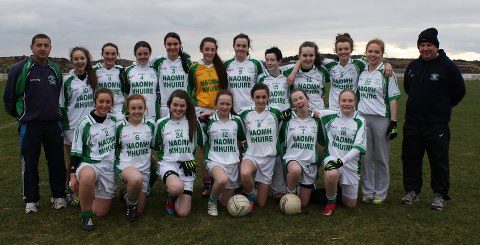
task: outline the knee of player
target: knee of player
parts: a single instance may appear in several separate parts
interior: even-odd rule
[[[173,196],[177,196],[181,195],[184,191],[184,188],[183,183],[172,183],[167,186],[167,190],[169,194]]]
[[[214,185],[217,185],[221,187],[225,187],[228,182],[228,177],[223,175],[222,176],[218,176],[215,178]]]
[[[93,185],[96,181],[96,174],[94,170],[90,167],[85,167],[80,171],[79,176],[79,181],[80,185]]]
[[[339,171],[336,169],[332,169],[334,170],[324,171],[324,179],[329,182],[335,181],[339,181],[338,180],[340,176]]]
[[[104,209],[93,209],[93,212],[96,217],[103,217],[107,215],[109,211],[110,210],[106,208]]]

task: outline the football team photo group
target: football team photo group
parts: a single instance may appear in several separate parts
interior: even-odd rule
[[[187,41],[198,43],[198,51],[202,58],[193,62],[183,48],[183,39],[175,32],[168,32],[154,49],[165,51],[165,56],[152,56],[153,44],[145,41],[132,42],[131,51],[136,58],[132,66],[119,66],[119,47],[113,42],[107,42],[96,51],[72,45],[69,54],[72,70],[64,74],[50,56],[56,37],[43,34],[34,35],[31,40],[32,55],[10,67],[3,97],[5,111],[18,121],[18,141],[22,175],[17,184],[22,183],[26,217],[46,210],[40,209],[39,162],[43,151],[48,167],[48,181],[53,209],[75,208],[79,210],[78,230],[94,231],[97,217],[122,216],[129,222],[142,222],[153,196],[159,195],[166,216],[189,217],[193,207],[206,203],[204,215],[217,216],[223,212],[235,216],[250,215],[253,219],[258,209],[269,208],[269,199],[275,200],[284,214],[298,214],[315,200],[321,201],[321,214],[335,220],[335,213],[354,208],[360,203],[382,207],[389,196],[390,176],[390,158],[401,158],[403,193],[396,203],[407,206],[418,203],[422,189],[424,155],[428,156],[431,191],[433,195],[428,208],[437,211],[446,209],[450,188],[449,149],[451,133],[449,125],[453,108],[461,102],[466,93],[465,83],[459,69],[440,47],[437,28],[429,28],[410,38],[415,42],[420,56],[409,64],[400,82],[397,78],[394,65],[384,61],[385,44],[380,38],[373,38],[363,47],[356,46],[348,32],[331,37],[336,59],[325,58],[314,41],[298,43],[298,62],[287,64],[282,63],[285,57],[279,47],[268,47],[259,60],[250,56],[252,37],[243,33],[233,36],[230,43],[220,47],[214,36]],[[401,96],[406,99],[404,125],[397,124]],[[122,215],[110,211],[114,199],[122,199]],[[390,154],[393,140],[401,141],[401,154]],[[233,58],[221,59],[218,49],[231,50]],[[95,64],[91,57],[93,52],[101,53],[101,60]],[[364,55],[358,59],[352,57],[355,48]]]

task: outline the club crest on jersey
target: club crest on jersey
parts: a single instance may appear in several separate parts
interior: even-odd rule
[[[48,78],[50,85],[56,85],[55,77],[52,75],[51,74]]]
[[[430,75],[430,80],[433,81],[438,81],[440,76],[439,74],[434,73]]]

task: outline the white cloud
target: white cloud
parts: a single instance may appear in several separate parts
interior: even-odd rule
[[[449,57],[469,60],[480,59],[480,18],[478,14],[480,2],[470,0],[458,2],[445,0],[420,2],[411,0],[401,1],[317,1],[313,0],[301,1],[261,1],[251,0],[235,1],[231,0],[225,1],[208,0],[204,1],[154,1],[138,0],[134,1],[92,0],[75,1],[61,0],[39,1],[17,0],[0,0],[0,34],[2,41],[0,47],[0,56],[30,54],[28,46],[33,35],[42,32],[50,35],[53,41],[52,56],[67,57],[70,48],[79,45],[89,48],[95,59],[100,59],[100,47],[107,42],[115,42],[120,48],[120,52],[123,58],[133,59],[133,46],[136,41],[143,40],[150,42],[154,50],[154,55],[164,54],[163,37],[167,32],[174,31],[180,34],[184,43],[184,49],[196,59],[200,57],[198,46],[201,39],[206,36],[214,36],[219,42],[220,48],[219,52],[224,60],[233,56],[232,40],[235,35],[241,32],[247,33],[252,39],[252,56],[262,59],[265,48],[275,45],[281,48],[286,56],[295,55],[300,43],[306,40],[316,41],[322,52],[332,53],[334,38],[337,33],[349,32],[356,42],[356,53],[362,53],[366,42],[372,38],[379,37],[387,43],[386,51],[389,57],[413,58],[419,56],[416,47],[416,40],[420,31],[435,25],[439,30],[440,47],[445,49]]]

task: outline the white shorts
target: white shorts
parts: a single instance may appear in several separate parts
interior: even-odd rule
[[[142,177],[143,182],[141,191],[144,193],[147,193],[148,185],[149,187],[150,174],[150,170],[149,168],[146,170],[142,171],[138,169]],[[120,168],[120,165],[119,168],[121,172],[119,177],[125,182],[122,177],[123,169],[126,167]]]
[[[272,183],[273,170],[274,170],[276,156],[258,157],[256,157],[245,154],[242,159],[247,159],[251,160],[256,168],[255,179],[254,178],[255,181],[263,183],[269,185]]]
[[[308,163],[301,161],[290,159],[286,160],[287,168],[287,173],[288,171],[288,165],[290,161],[294,161],[298,162],[302,169],[301,179],[300,180],[300,184],[305,185],[312,185],[315,183],[317,175],[318,170],[318,166],[315,164]]]
[[[80,179],[80,173],[83,168],[88,166],[92,168],[95,172],[96,176],[95,187],[95,198],[109,199],[113,199],[114,194],[115,190],[115,176],[113,168],[114,166],[112,162],[103,162],[92,164],[82,162],[78,168],[77,167],[76,173],[77,179]]]
[[[345,166],[338,168],[340,175],[340,180],[339,182],[342,189],[342,196],[345,196],[346,198],[353,199],[357,199],[360,178],[360,174],[357,173],[357,171],[351,169],[346,166]]]
[[[180,164],[176,162],[162,161],[160,162],[159,163],[159,167],[157,172],[160,178],[163,180],[165,174],[169,171],[171,171],[177,174],[179,178],[183,181],[184,186],[184,190],[189,191],[193,191],[194,182],[195,178],[195,173],[192,174],[192,176],[185,176],[183,169],[180,168]]]
[[[160,108],[160,118],[169,117],[170,113],[169,108],[165,105],[164,107],[163,104]]]
[[[200,112],[207,113],[213,113],[215,109],[214,109],[198,106],[195,107],[195,111],[197,118],[200,114]]]
[[[70,129],[68,130],[67,130],[63,132],[64,144],[66,145],[70,145],[70,146],[72,145],[72,141],[73,137],[74,129]]]
[[[221,167],[228,178],[228,181],[225,187],[225,189],[235,189],[239,187],[239,183],[238,179],[239,173],[239,165],[238,163],[234,164],[223,164],[207,160],[206,161],[206,167],[210,174],[213,168],[213,167],[217,166]]]

